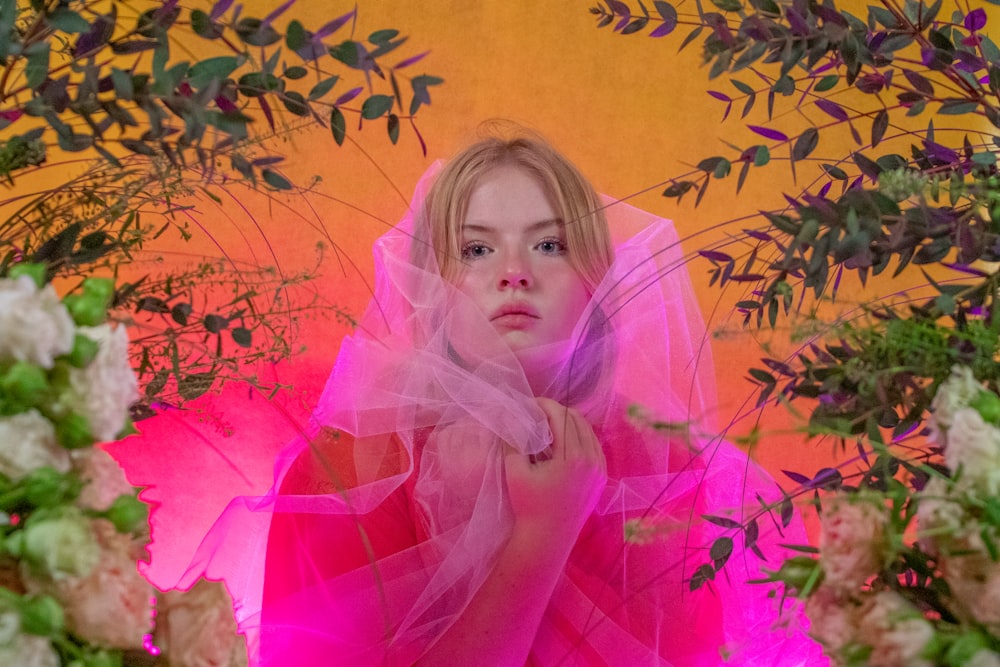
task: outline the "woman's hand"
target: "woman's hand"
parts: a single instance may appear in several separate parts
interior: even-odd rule
[[[606,461],[602,448],[591,426],[578,411],[546,398],[537,398],[538,403],[546,415],[554,438],[546,460],[541,454],[532,459],[510,448],[505,460],[506,482],[517,528],[533,527],[556,532],[570,531],[571,545],[600,498],[607,482]]]

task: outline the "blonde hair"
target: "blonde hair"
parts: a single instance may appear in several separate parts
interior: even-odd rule
[[[607,222],[599,199],[592,186],[570,162],[542,139],[523,135],[513,138],[492,137],[475,142],[453,157],[440,172],[426,197],[422,216],[442,274],[448,280],[455,280],[460,269],[462,227],[472,193],[484,175],[499,166],[514,166],[525,170],[535,177],[560,215],[564,226],[569,261],[590,291],[594,291],[607,272],[613,260],[613,251]]]

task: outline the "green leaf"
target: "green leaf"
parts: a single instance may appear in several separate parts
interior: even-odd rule
[[[124,71],[117,68],[112,68],[111,77],[116,96],[121,100],[130,101],[134,99],[134,85],[132,75]]]
[[[330,124],[332,133],[335,140],[338,145],[343,145],[346,135],[346,120],[342,112],[337,107],[333,107],[331,110]]]
[[[210,372],[190,374],[178,380],[177,386],[179,395],[186,400],[192,400],[202,395],[210,389],[213,381],[213,374]]]
[[[309,91],[308,98],[311,102],[321,98],[329,92],[339,80],[339,76],[334,75],[319,82]]]
[[[974,112],[980,105],[976,102],[959,99],[953,99],[951,100],[945,100],[941,105],[939,109],[939,114],[952,115],[960,115]]]
[[[362,105],[361,114],[364,119],[372,120],[383,115],[391,109],[393,104],[393,98],[387,95],[375,94],[366,99]]]
[[[387,121],[387,130],[391,143],[395,145],[398,141],[400,129],[400,124],[398,116],[395,114],[389,114]]]
[[[34,89],[40,85],[48,78],[49,72],[50,46],[48,42],[38,42],[25,49],[24,53],[27,57],[25,68],[26,81],[29,88]]]
[[[991,152],[980,152],[973,154],[971,159],[974,164],[989,167],[997,163],[996,155]]]
[[[265,182],[272,187],[278,190],[292,190],[292,185],[289,181],[279,174],[269,169],[264,169],[262,172],[262,176]]]
[[[189,84],[196,89],[202,89],[213,80],[224,81],[245,61],[245,57],[225,56],[219,56],[200,61],[194,64],[188,72]]]
[[[65,7],[59,7],[46,17],[46,19],[50,26],[58,30],[68,33],[81,33],[85,32],[90,28],[90,24],[80,14]]]
[[[824,92],[829,90],[836,86],[839,81],[839,76],[835,74],[824,76],[814,87],[815,92]]]
[[[742,2],[739,0],[712,0],[712,3],[718,8],[723,11],[731,11],[735,12],[742,9]]]
[[[842,169],[834,165],[825,163],[821,166],[826,172],[829,175],[833,178],[839,180],[846,180],[848,177],[847,173]]]
[[[760,167],[766,165],[770,159],[770,155],[768,147],[764,145],[757,145],[754,157],[754,166]]]
[[[308,70],[301,66],[294,66],[286,69],[283,74],[284,77],[290,80],[297,80],[303,78],[308,75]]]
[[[170,313],[173,320],[178,324],[185,327],[189,321],[189,317],[192,312],[192,306],[188,303],[179,303],[170,308]]]
[[[252,335],[250,330],[243,327],[237,327],[232,330],[232,338],[240,347],[249,348],[252,344]]]
[[[288,111],[297,116],[308,116],[310,112],[308,104],[300,93],[293,91],[289,91],[281,98],[284,105]]]
[[[813,152],[818,144],[819,136],[819,131],[815,128],[811,127],[806,129],[796,140],[792,150],[792,156],[793,160],[801,160],[805,158]]]
[[[399,35],[399,31],[392,29],[384,29],[373,32],[368,38],[368,41],[377,45],[383,44],[389,42]]]
[[[286,44],[289,49],[293,51],[297,51],[302,48],[308,45],[309,39],[307,32],[299,20],[292,20],[288,25],[286,32]]]
[[[229,322],[226,318],[216,314],[209,314],[204,319],[203,323],[205,327],[210,333],[216,334],[229,327]]]
[[[221,37],[223,33],[221,28],[214,22],[208,14],[198,8],[191,11],[191,25],[194,32],[201,37],[212,40]]]
[[[733,550],[733,540],[727,536],[723,536],[716,539],[710,547],[710,558],[716,562],[717,570],[729,557]]]
[[[750,86],[746,84],[741,81],[734,79],[730,79],[731,84],[741,92],[747,95],[755,95],[754,89]]]

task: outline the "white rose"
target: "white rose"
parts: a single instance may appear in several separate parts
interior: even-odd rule
[[[0,665],[7,665],[21,667],[60,667],[60,659],[47,638],[34,635],[18,634],[11,643],[0,644]]]
[[[809,634],[823,645],[827,655],[836,656],[846,647],[856,641],[857,630],[856,605],[848,596],[824,583],[813,594],[808,597],[805,603],[805,612],[810,622]]]
[[[173,667],[244,667],[247,663],[245,639],[237,633],[237,628],[233,615],[232,600],[221,583],[201,580],[187,592],[172,591],[164,593],[157,617],[156,641],[163,648]]]
[[[861,611],[859,625],[859,643],[873,647],[867,663],[873,667],[932,667],[933,663],[921,657],[921,653],[934,636],[934,628],[919,612],[897,593],[890,591],[882,591],[870,597]]]
[[[949,430],[947,444],[944,449],[945,463],[953,472],[962,469],[961,478],[963,487],[972,486],[990,495],[997,495],[1000,491],[1000,429],[985,422],[979,412],[972,408],[964,408],[956,411],[952,418],[952,424]]]
[[[1000,654],[984,648],[977,651],[970,660],[966,663],[966,667],[1000,667]]]
[[[44,575],[56,580],[70,576],[84,576],[90,573],[97,564],[100,558],[99,546],[88,522],[76,508],[54,516],[39,518],[33,517],[27,522],[22,535],[22,556],[26,562]]]
[[[38,578],[25,577],[29,592],[49,594],[57,599],[65,610],[67,627],[82,639],[103,646],[125,649],[139,649],[143,647],[143,637],[152,631],[151,601],[156,592],[137,570],[137,560],[144,556],[144,547],[141,541],[117,532],[109,521],[101,519],[91,521],[90,526],[99,547],[99,560],[87,576],[62,578],[54,581]]]
[[[0,472],[15,480],[19,480],[35,469],[47,466],[55,469],[62,473],[68,472],[71,464],[69,453],[58,444],[53,424],[37,411],[33,409],[26,412],[0,418]]]
[[[74,450],[71,454],[75,466],[80,472],[80,477],[85,484],[78,500],[78,505],[87,509],[106,510],[121,495],[132,495],[136,491],[128,482],[121,467],[108,453],[97,447]]]
[[[884,507],[877,505],[877,501],[865,499],[856,495],[836,494],[825,503],[821,520],[820,559],[827,584],[844,590],[856,590],[868,579],[879,571],[882,565],[887,517]]]
[[[72,395],[70,407],[88,419],[92,434],[97,441],[112,441],[125,425],[129,407],[138,397],[137,380],[129,364],[127,331],[124,326],[112,328],[108,323],[95,327],[80,327],[78,332],[99,343],[99,351],[92,363],[81,369],[70,369],[70,382]]]
[[[0,357],[33,363],[44,368],[52,368],[55,357],[67,353],[72,349],[74,338],[74,322],[50,284],[39,290],[33,279],[27,276],[21,276],[16,279],[0,279]]]
[[[1000,634],[1000,563],[995,562],[983,553],[969,553],[961,555],[943,557],[940,562],[941,569],[952,593],[952,597],[964,610],[965,614],[986,627],[994,634]]]
[[[931,416],[929,421],[930,433],[930,438],[942,446],[946,446],[948,441],[948,432],[953,422],[954,416],[957,411],[968,407],[970,402],[983,390],[982,384],[976,380],[970,368],[964,365],[956,365],[952,367],[950,376],[939,386],[931,405]]]

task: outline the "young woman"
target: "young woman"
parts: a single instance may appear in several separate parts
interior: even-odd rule
[[[169,528],[162,506],[153,512],[153,558],[145,573],[159,586],[187,588],[200,576],[226,581],[253,665],[810,665],[823,664],[818,651],[763,587],[744,583],[760,576],[761,556],[780,563],[779,542],[804,543],[800,528],[760,515],[756,540],[702,519],[706,513],[748,524],[764,499],[774,500],[775,483],[734,448],[712,437],[713,369],[678,241],[671,224],[619,203],[604,202],[568,161],[537,137],[480,140],[422,179],[407,218],[376,242],[376,295],[341,351],[308,433],[283,450],[266,482],[231,477],[253,491],[232,501],[198,547],[191,567],[176,569]],[[115,452],[128,469],[144,464],[149,473],[130,475],[134,484],[153,484],[165,471],[132,445]],[[192,481],[161,487],[160,503],[178,505]],[[724,567],[714,566],[728,536],[736,547]],[[254,450],[246,439],[229,438],[231,446]]]
[[[738,512],[767,486],[767,478],[727,445],[702,438],[694,419],[710,406],[710,367],[674,232],[660,220],[613,252],[603,204],[577,170],[543,140],[517,137],[477,141],[427,178],[433,185],[415,198],[411,216],[377,243],[377,293],[355,336],[345,342],[318,412],[316,436],[289,448],[278,468],[277,493],[254,509],[271,514],[261,614],[245,626],[257,624],[260,664],[410,665],[708,665],[732,658],[732,664],[803,665],[812,649],[807,641],[771,629],[778,609],[765,590],[743,584],[757,571],[757,555],[740,550],[706,590],[691,591],[691,573],[712,560],[707,547],[724,531],[699,520],[704,513]],[[653,417],[689,425],[668,438],[627,417],[634,405]],[[766,533],[756,548],[778,556]],[[616,204],[621,217],[638,214]]]

